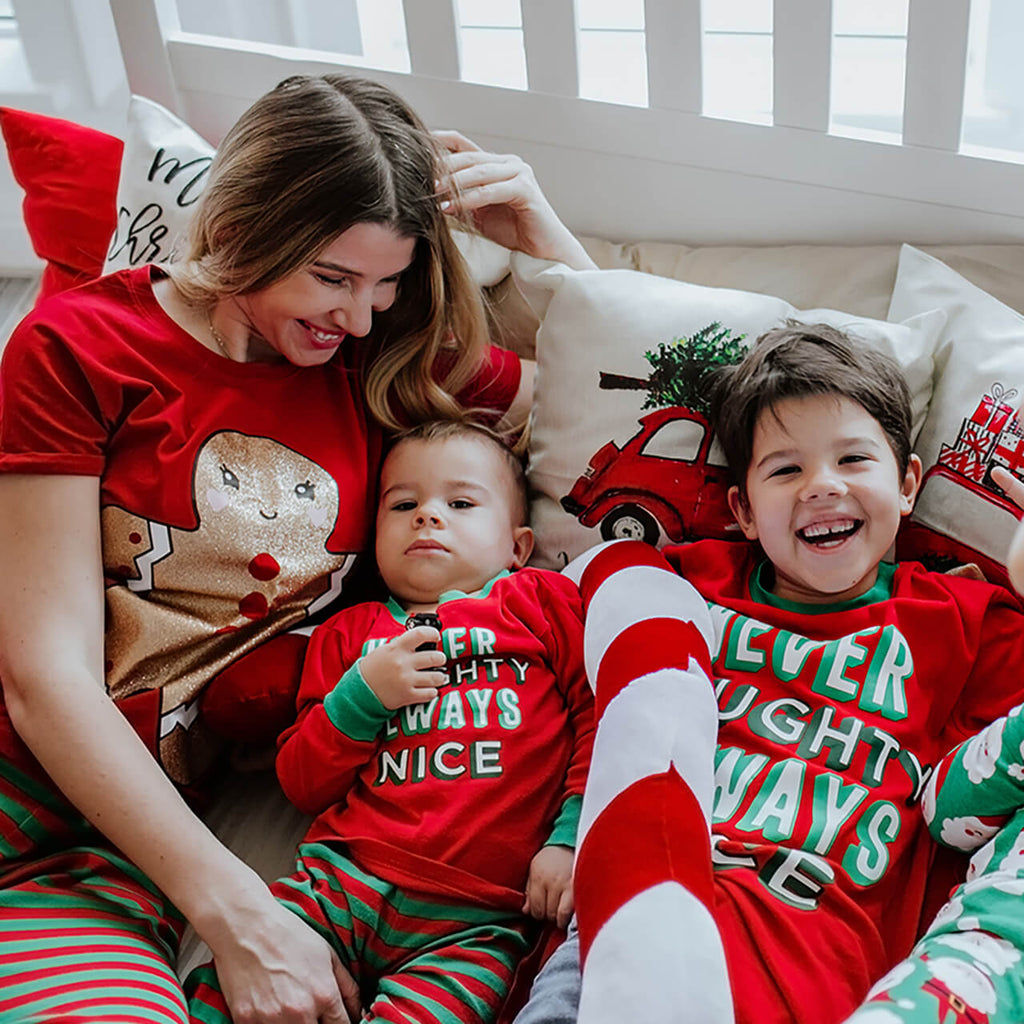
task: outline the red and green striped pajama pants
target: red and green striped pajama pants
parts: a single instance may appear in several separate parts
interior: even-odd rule
[[[108,1024],[183,1024],[187,1019],[184,997],[173,967],[183,926],[180,915],[142,873],[106,843],[59,793],[15,734],[0,703],[0,1024],[63,1024],[101,1021]]]
[[[312,843],[299,846],[296,873],[273,884],[274,897],[318,931],[332,946],[359,985],[366,1011],[364,1020],[432,1024],[474,1024],[494,1021],[505,999],[517,965],[529,945],[530,922],[519,913],[487,909],[397,887],[366,873],[331,844]],[[204,1024],[222,1024],[230,1019],[211,963],[196,969],[186,983],[192,1020]]]

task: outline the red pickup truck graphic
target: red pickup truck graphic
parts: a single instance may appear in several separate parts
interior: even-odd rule
[[[639,419],[641,430],[621,447],[610,441],[597,451],[568,494],[561,499],[561,506],[587,527],[599,525],[603,539],[638,538],[654,545],[665,539],[676,542],[702,537],[743,539],[726,501],[730,480],[723,455],[704,416],[685,407],[674,406],[655,411]]]

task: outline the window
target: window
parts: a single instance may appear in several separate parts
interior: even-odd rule
[[[693,462],[699,454],[706,432],[705,426],[695,420],[681,419],[668,421],[649,438],[644,445],[641,454],[647,456],[680,461]]]
[[[702,9],[703,43],[703,113],[709,116],[771,125],[773,104],[773,7],[772,0],[703,0]]]
[[[902,134],[907,42],[908,0],[834,0],[833,15],[831,110],[830,130],[833,134],[899,143]]]
[[[961,150],[968,154],[1024,163],[1024,66],[1020,60],[1024,42],[1024,6],[1017,0],[972,0],[965,88],[965,103]]]
[[[648,101],[644,11],[643,0],[576,0],[579,88],[580,96],[585,98],[645,107]]]
[[[520,0],[458,0],[458,16],[462,78],[467,81],[526,90],[527,78]]]

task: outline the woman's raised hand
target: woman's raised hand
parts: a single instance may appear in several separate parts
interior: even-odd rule
[[[447,180],[442,180],[438,186],[451,213],[468,215],[481,235],[508,248],[541,258],[557,260],[577,269],[591,269],[595,266],[581,244],[561,221],[539,187],[531,167],[516,155],[491,153],[481,149],[469,139],[455,131],[437,131],[433,134],[448,154],[446,164]]]

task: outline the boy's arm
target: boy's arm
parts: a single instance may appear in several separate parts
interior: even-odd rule
[[[973,737],[963,742],[943,758],[927,783],[922,799],[922,811],[934,838],[945,845],[961,850],[971,850],[980,846],[999,831],[1010,815],[1024,804],[1024,706],[1018,706],[1007,715],[997,719]]]

